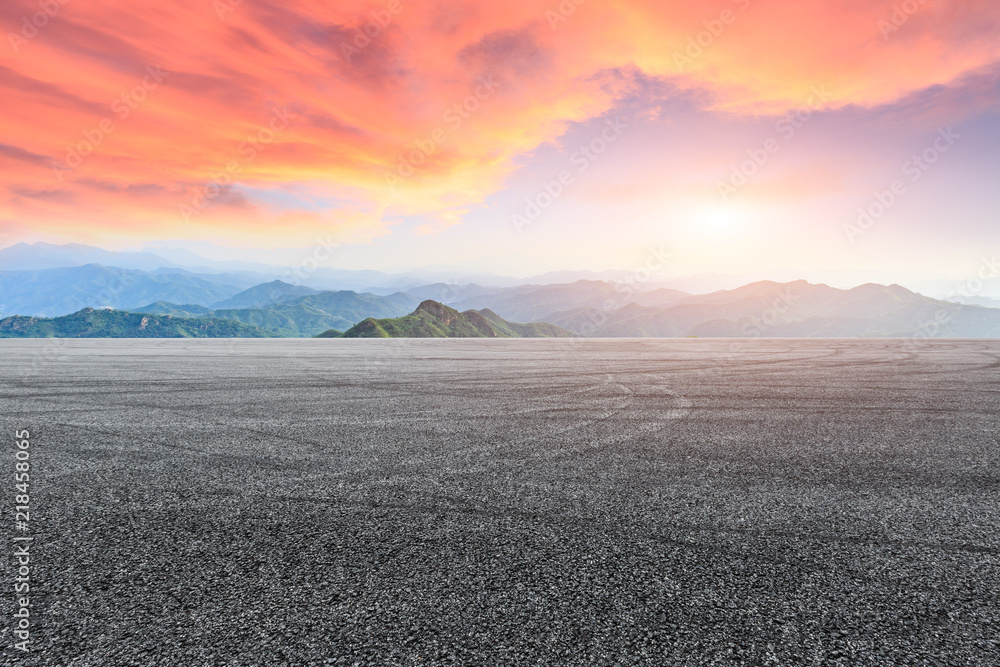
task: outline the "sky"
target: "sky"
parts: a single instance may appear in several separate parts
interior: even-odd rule
[[[318,247],[335,247],[330,266],[395,270],[437,266],[520,275],[559,270],[641,269],[653,257],[670,256],[660,269],[671,274],[728,273],[846,280],[959,279],[979,274],[1000,249],[1000,6],[995,0],[700,0],[423,1],[189,0],[125,3],[107,0],[6,0],[0,6],[0,246],[26,241],[91,244],[113,249],[176,247],[245,260],[295,263]]]

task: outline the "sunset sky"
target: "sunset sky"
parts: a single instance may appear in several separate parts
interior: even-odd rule
[[[100,0],[5,0],[0,6],[0,120],[0,246],[22,241],[77,242],[124,250],[159,244],[263,261],[293,261],[320,240],[342,243],[332,266],[389,270],[435,265],[519,275],[562,269],[629,269],[644,262],[651,248],[668,248],[677,273],[796,272],[807,278],[838,272],[858,281],[908,276],[963,278],[1000,250],[1000,4],[993,0],[790,0],[442,1],[164,0],[149,3]]]

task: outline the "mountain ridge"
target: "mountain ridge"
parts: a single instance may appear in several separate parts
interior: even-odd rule
[[[466,315],[461,324],[463,334],[512,337],[562,334],[558,329],[590,337],[679,337],[683,336],[790,337],[906,337],[927,335],[973,338],[1000,338],[1000,310],[988,304],[955,303],[927,297],[897,284],[866,283],[847,290],[801,280],[788,282],[760,281],[699,295],[662,287],[639,292],[634,286],[589,280],[563,284],[494,288],[476,284],[460,285],[437,283],[387,295],[346,290],[320,290],[275,279],[246,286],[252,276],[238,274],[202,275],[182,269],[163,268],[148,272],[89,264],[80,267],[34,271],[0,271],[0,314],[50,318],[77,313],[84,308],[104,308],[178,318],[231,320],[281,337],[311,337],[331,331],[346,332],[367,319],[390,320],[411,316],[423,302],[432,301]],[[452,335],[449,312],[426,305],[416,315],[430,317],[421,335]],[[369,322],[367,335],[396,335]]]
[[[318,293],[320,291],[304,286],[290,284],[280,280],[274,280],[253,286],[229,298],[211,305],[211,310],[218,310],[248,308],[259,308]]]
[[[0,319],[0,338],[241,338],[266,338],[274,335],[252,326],[228,320],[208,318],[176,318],[169,315],[161,316],[108,309],[85,308],[73,314],[52,318],[44,318],[28,316],[12,316]]]
[[[367,317],[398,317],[409,313],[418,303],[417,298],[401,293],[383,296],[346,290],[334,291],[311,291],[301,296],[287,293],[287,289],[279,288],[278,294],[284,294],[287,299],[254,308],[204,308],[197,306],[182,306],[161,302],[149,304],[133,311],[182,316],[211,317],[242,322],[287,337],[311,337],[332,329],[344,331]],[[260,290],[257,295],[266,294],[268,290]]]
[[[525,324],[508,322],[491,311],[469,310],[462,312],[433,300],[428,299],[420,303],[412,313],[404,317],[388,319],[367,318],[344,332],[340,338],[503,338],[578,337],[573,333],[545,322]],[[327,332],[323,337],[334,337]]]

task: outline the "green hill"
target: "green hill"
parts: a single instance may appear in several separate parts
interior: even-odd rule
[[[421,303],[413,313],[404,317],[389,319],[367,318],[341,335],[345,338],[497,338],[548,337],[574,337],[578,335],[556,326],[546,323],[520,324],[507,322],[489,310],[460,312],[433,300],[428,300]],[[335,337],[330,331],[322,337]]]
[[[72,314],[54,318],[43,318],[27,316],[12,316],[0,320],[0,338],[231,338],[254,338],[270,337],[274,335],[256,327],[230,320],[211,318],[182,318],[169,315],[154,315],[113,310],[87,308]]]

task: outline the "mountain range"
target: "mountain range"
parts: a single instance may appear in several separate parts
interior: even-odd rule
[[[67,244],[59,245],[44,243],[19,243],[0,249],[0,267],[6,271],[28,270],[33,271],[57,268],[70,268],[90,264],[98,264],[136,270],[154,270],[160,268],[182,268],[180,265],[149,252],[127,252],[111,251],[96,247],[79,244]]]
[[[275,253],[276,265],[250,261],[212,259],[187,249],[172,246],[170,242],[151,243],[135,251],[113,251],[81,244],[38,243],[17,243],[0,249],[0,271],[35,271],[60,268],[73,268],[90,264],[148,272],[181,271],[205,277],[228,275],[227,281],[242,289],[274,280],[306,285],[316,290],[349,290],[384,295],[438,283],[452,285],[480,284],[496,288],[569,283],[583,280],[625,283],[635,274],[631,271],[616,270],[594,271],[583,270],[547,272],[526,279],[492,273],[463,270],[445,266],[433,266],[393,273],[376,270],[335,268],[314,263],[315,248]],[[662,286],[678,288],[688,292],[705,292],[744,284],[763,276],[701,273],[693,275],[661,277]],[[209,243],[197,245],[200,251],[233,256],[233,249]],[[774,271],[768,276],[796,277],[792,271]],[[337,244],[324,244],[323,248],[329,256]]]
[[[596,337],[903,337],[918,336],[1000,338],[1000,309],[956,304],[925,297],[898,285],[887,286],[868,284],[847,290],[805,282],[778,283],[763,281],[732,290],[725,290],[705,295],[686,296],[665,307],[643,305],[634,301],[620,308],[609,310],[578,308],[549,314],[545,320],[574,331]]]
[[[0,271],[0,313],[50,317],[65,315],[87,307],[129,310],[154,301],[208,305],[227,299],[256,284],[255,279],[235,274],[201,275],[180,269],[158,269],[152,272],[93,264],[83,266],[25,271]]]
[[[203,276],[237,275],[250,279],[238,289],[278,279],[287,282],[302,282],[317,290],[349,290],[379,294],[389,294],[442,281],[457,284],[481,282],[500,287],[531,283],[540,284],[570,282],[581,279],[621,280],[628,273],[624,271],[567,271],[544,274],[526,280],[490,273],[462,271],[444,267],[434,267],[397,273],[390,273],[369,269],[347,269],[308,264],[312,257],[305,248],[299,258],[306,268],[298,270],[285,266],[243,261],[213,260],[190,251],[162,244],[153,244],[139,251],[112,251],[97,247],[79,244],[54,244],[38,242],[14,244],[0,249],[0,271],[36,271],[48,269],[73,268],[90,264],[149,272],[161,272],[165,270],[181,270]]]
[[[556,329],[591,337],[903,337],[920,336],[1000,338],[1000,303],[987,297],[965,297],[960,304],[928,297],[898,285],[867,284],[847,290],[801,280],[781,283],[762,280],[733,289],[697,294],[667,287],[589,279],[560,283],[489,284],[432,282],[389,291],[385,285],[410,280],[372,272],[347,272],[355,285],[379,276],[383,286],[370,289],[324,289],[321,283],[297,284],[255,271],[236,270],[201,273],[174,266],[160,266],[151,270],[89,263],[77,266],[37,267],[87,259],[123,261],[134,266],[155,261],[150,253],[117,253],[87,246],[16,245],[0,250],[0,266],[22,268],[0,271],[0,316],[56,319],[93,308],[160,317],[228,321],[247,326],[233,334],[302,337],[348,333],[357,325],[371,319],[388,335],[436,335],[452,331],[437,324],[410,320],[385,326],[382,321],[428,316],[427,308],[417,309],[422,302],[434,301],[462,315],[453,334],[471,327],[484,335],[556,335]],[[533,322],[555,327],[548,331],[518,332],[516,322]],[[20,320],[10,320],[24,331],[52,332],[62,329],[46,324],[35,330]],[[370,322],[369,333],[379,331]]]
[[[487,337],[564,335],[559,331],[591,337],[903,337],[918,336],[1000,338],[1000,309],[942,301],[923,296],[898,285],[887,286],[868,284],[847,290],[800,281],[788,283],[762,282],[697,296],[662,288],[639,293],[624,286],[598,281],[581,281],[564,285],[526,286],[496,289],[473,285],[459,287],[432,285],[390,295],[337,291],[322,291],[271,280],[209,304],[161,300],[117,310],[172,318],[229,321],[252,327],[243,331],[283,337],[312,337],[334,330],[349,338],[364,335],[409,336],[465,335],[474,329]],[[143,273],[116,296],[120,300],[165,292],[185,297],[195,293],[204,301],[220,294],[217,288],[205,285],[195,276],[181,275],[182,280],[164,283]],[[453,329],[423,322],[430,307],[416,308],[422,302],[442,302],[422,297],[438,295],[449,310],[462,315]],[[63,304],[92,307],[76,285],[67,285]],[[129,279],[130,271],[80,266],[80,271]],[[517,330],[517,321],[538,323],[533,331]],[[98,308],[108,307],[106,300],[97,299]],[[0,290],[8,277],[0,275]]]
[[[207,317],[237,321],[286,337],[310,337],[331,329],[344,330],[369,317],[390,318],[405,315],[419,304],[419,298],[400,293],[385,296],[347,291],[330,291],[320,292],[278,282],[252,288],[208,308],[194,304],[176,305],[162,300],[133,310],[137,312],[185,317]],[[253,307],[227,307],[241,303],[253,303]]]

